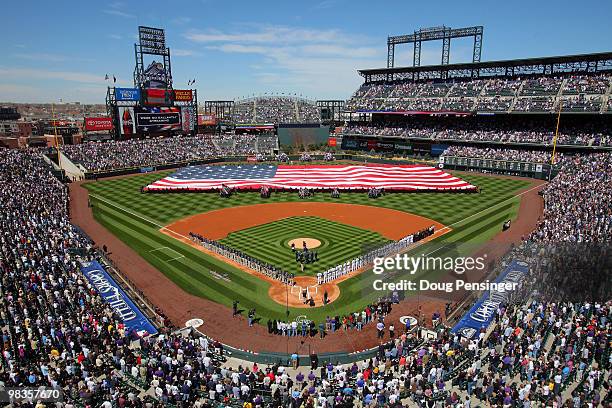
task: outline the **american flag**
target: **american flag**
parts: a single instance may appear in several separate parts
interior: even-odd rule
[[[459,178],[433,167],[418,165],[309,165],[305,166],[260,164],[256,165],[202,165],[183,168],[172,174],[147,186],[146,190],[156,191],[179,190],[192,190],[207,191],[220,189],[223,185],[244,190],[256,190],[264,186],[281,189],[297,189],[301,187],[321,189],[362,190],[373,188],[383,188],[387,190],[472,190],[476,187]]]

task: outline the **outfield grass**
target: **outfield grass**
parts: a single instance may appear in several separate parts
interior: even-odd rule
[[[170,173],[170,172],[140,175],[119,179],[86,183],[94,209],[94,216],[99,222],[187,292],[230,306],[233,300],[239,300],[244,308],[256,307],[258,315],[268,318],[285,318],[285,308],[267,297],[268,283],[221,262],[188,245],[159,232],[160,227],[187,216],[226,207],[274,202],[292,202],[301,201],[295,193],[278,193],[267,199],[260,198],[258,193],[240,193],[228,199],[220,199],[216,193],[142,194],[139,188]],[[514,197],[517,191],[528,186],[530,181],[505,179],[497,177],[468,174],[460,177],[481,188],[481,194],[427,193],[388,194],[378,199],[368,199],[365,193],[342,194],[340,199],[331,199],[328,194],[319,193],[307,201],[371,205],[384,207],[417,214],[451,226],[453,230],[439,238],[416,249],[414,253],[428,253],[435,251],[436,256],[464,256],[469,255],[498,232],[503,221],[516,218],[520,198]],[[310,309],[290,309],[290,317],[306,314],[317,322],[326,316],[350,312],[360,309],[380,295],[372,290],[373,273],[367,273],[340,283],[341,294],[339,299],[327,306]],[[210,270],[227,274],[231,282],[221,281],[213,277]],[[429,272],[428,278],[434,279],[433,273]],[[410,278],[421,277],[419,273]],[[266,257],[274,256],[271,251]]]
[[[313,275],[361,255],[364,247],[370,248],[382,245],[388,241],[378,233],[313,216],[291,217],[228,234],[221,242],[256,258],[280,268],[285,271],[295,273],[299,275]],[[312,264],[306,264],[302,273],[288,244],[290,240],[302,237],[318,239],[322,245],[315,249],[318,254],[318,261]],[[301,245],[297,245],[297,249],[301,249]]]

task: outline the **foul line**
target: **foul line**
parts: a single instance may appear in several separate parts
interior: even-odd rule
[[[175,261],[176,260],[180,259],[185,258],[185,256],[179,252],[171,248],[166,246],[162,246],[162,247],[152,249],[152,250],[148,251],[159,259],[165,262]],[[162,249],[166,249],[171,251],[177,254],[178,256],[167,260],[161,259],[163,258],[157,255],[153,252],[164,250]]]
[[[172,230],[161,224],[160,223],[148,218],[141,214],[137,213],[125,208],[122,206],[116,203],[106,199],[98,196],[94,194],[89,195],[94,198],[121,210],[127,213],[150,223],[154,225],[161,230],[159,231],[164,230],[168,231],[173,234],[181,237],[186,239],[190,239],[190,238]]]
[[[518,194],[512,196],[500,202],[480,211],[469,216],[461,220],[455,222],[437,231],[443,231],[453,226],[464,222],[471,218],[490,210],[507,202],[523,195],[535,189],[539,188],[544,184],[540,184]]]
[[[462,220],[456,222],[442,229],[443,230],[459,223],[461,223],[473,217],[489,210],[515,198],[520,197],[525,194],[540,187],[546,183],[537,185],[527,190],[513,196],[479,212],[469,216]],[[450,244],[440,247],[426,254],[422,255],[426,257],[443,249],[449,246]]]

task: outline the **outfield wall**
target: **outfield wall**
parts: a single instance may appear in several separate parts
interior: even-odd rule
[[[421,160],[410,159],[386,158],[382,155],[335,154],[336,161],[344,160],[368,163],[389,164],[424,164],[432,166],[437,166],[446,170],[457,170],[461,171],[474,170],[484,173],[491,173],[541,179],[548,179],[553,177],[557,174],[557,170],[549,165],[538,166],[534,163],[527,163],[511,162],[501,161],[488,161],[484,164],[474,162],[454,161],[443,163]],[[101,178],[124,175],[144,173],[180,168],[188,166],[219,163],[247,162],[249,158],[245,156],[230,157],[187,161],[141,167],[132,167],[110,170],[86,172],[84,178],[90,180]],[[299,162],[300,155],[290,155],[289,160]],[[323,161],[323,155],[313,155],[313,161]]]
[[[129,167],[110,170],[90,171],[85,173],[85,179],[89,180],[108,177],[123,175],[144,173],[179,168],[194,165],[221,163],[226,163],[245,162],[249,161],[247,156],[231,157],[195,160],[156,165],[145,167]],[[334,154],[336,161],[346,160],[349,161],[362,161],[366,163],[406,164],[423,164],[423,161],[407,159],[402,160],[371,156],[344,154]],[[299,161],[301,155],[288,155],[290,161]],[[324,155],[312,155],[313,161],[323,161]],[[436,163],[426,163],[433,166]],[[333,162],[328,163],[333,164]]]

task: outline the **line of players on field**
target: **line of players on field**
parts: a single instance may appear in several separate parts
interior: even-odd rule
[[[326,271],[317,273],[317,284],[319,285],[330,282],[364,267],[372,264],[377,257],[385,257],[400,252],[412,244],[434,234],[435,228],[432,226],[423,230],[369,251],[365,254],[336,266],[332,267]],[[190,232],[189,237],[207,249],[272,278],[289,285],[295,285],[295,273],[285,271],[269,263],[264,262],[241,251],[213,240],[208,239],[196,233]],[[318,261],[318,253],[307,248],[306,242],[303,242],[303,249],[298,251],[292,243],[292,249],[303,272],[305,263],[310,263]]]
[[[317,273],[317,284],[321,284],[329,282],[351,273],[373,263],[375,258],[389,256],[397,253],[403,250],[412,244],[434,234],[436,228],[432,226],[405,237],[397,241],[394,241],[370,251],[363,255],[331,268],[321,273]]]
[[[196,233],[190,232],[189,235],[192,240],[198,243],[207,249],[251,269],[261,273],[269,277],[280,281],[289,285],[294,285],[295,274],[290,272],[285,271],[271,264],[262,261],[234,248],[228,246],[216,241],[208,239]]]

